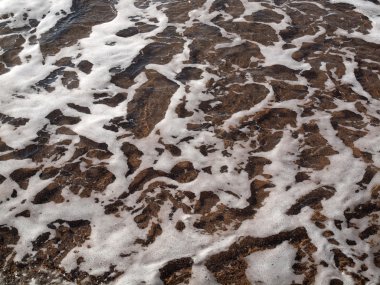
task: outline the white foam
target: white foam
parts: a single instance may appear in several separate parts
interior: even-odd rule
[[[232,155],[228,158],[222,154],[225,142],[216,136],[213,128],[200,131],[187,131],[186,124],[204,122],[205,114],[197,109],[201,101],[214,99],[214,95],[206,92],[209,79],[222,79],[208,71],[208,64],[193,64],[185,63],[189,58],[191,39],[185,39],[183,50],[166,65],[149,64],[146,68],[156,70],[180,86],[172,98],[164,119],[158,123],[148,137],[138,140],[132,137],[118,138],[130,132],[122,130],[116,133],[102,128],[113,118],[126,115],[127,104],[132,100],[136,89],[148,80],[144,72],[135,78],[135,84],[126,90],[110,83],[110,69],[117,67],[121,69],[128,67],[141,49],[152,41],[152,37],[168,27],[168,17],[158,7],[160,3],[151,4],[147,9],[137,9],[131,0],[120,0],[116,6],[117,16],[113,21],[93,27],[90,35],[72,46],[63,48],[58,54],[43,59],[39,47],[26,42],[20,56],[22,64],[14,67],[7,73],[0,76],[0,112],[13,117],[24,117],[30,119],[25,125],[16,128],[8,124],[0,124],[0,136],[3,142],[16,149],[26,147],[36,136],[36,132],[49,122],[45,117],[53,110],[60,109],[66,116],[79,116],[82,122],[69,127],[75,132],[97,142],[107,144],[112,157],[102,161],[117,178],[103,193],[93,193],[91,198],[80,198],[65,188],[61,193],[70,203],[36,205],[30,202],[39,191],[49,184],[52,180],[40,180],[37,175],[30,179],[27,191],[20,190],[18,184],[8,178],[1,186],[0,200],[10,196],[12,189],[18,189],[18,197],[0,206],[1,223],[18,228],[21,239],[15,247],[17,261],[31,251],[32,241],[42,233],[48,231],[47,224],[58,219],[71,220],[82,219],[91,221],[91,237],[82,246],[72,251],[62,260],[61,267],[69,271],[76,267],[76,260],[80,255],[85,259],[79,268],[95,275],[108,271],[111,264],[116,265],[116,269],[125,273],[112,284],[160,284],[158,269],[170,260],[189,256],[195,261],[190,284],[218,284],[202,263],[210,256],[226,249],[241,236],[264,237],[303,226],[318,249],[314,256],[317,262],[325,260],[333,264],[332,246],[320,234],[320,230],[309,221],[314,209],[305,206],[297,217],[284,214],[297,199],[321,185],[330,185],[336,189],[335,196],[322,202],[322,213],[328,217],[327,226],[333,228],[332,221],[336,219],[344,220],[343,210],[369,199],[369,191],[354,193],[365,171],[366,163],[354,157],[351,149],[338,138],[330,123],[331,115],[328,111],[319,111],[309,118],[301,118],[301,105],[312,98],[314,90],[310,88],[305,100],[290,100],[283,102],[274,102],[274,92],[269,80],[263,84],[269,91],[265,99],[253,107],[233,114],[219,128],[228,132],[239,125],[242,117],[252,115],[267,108],[289,108],[297,113],[297,128],[311,120],[316,120],[322,135],[339,154],[330,156],[330,165],[323,170],[310,172],[310,181],[294,184],[294,177],[299,170],[294,163],[300,150],[299,142],[292,138],[293,127],[287,126],[280,142],[272,151],[254,154],[270,159],[272,163],[264,167],[264,172],[273,175],[271,182],[276,186],[266,190],[269,194],[253,219],[244,221],[240,228],[210,235],[194,228],[193,224],[200,216],[186,214],[178,209],[170,220],[171,205],[167,202],[162,204],[158,217],[153,220],[160,223],[163,233],[146,249],[135,243],[136,238],[146,239],[147,229],[138,228],[130,212],[121,211],[119,217],[104,214],[102,203],[107,204],[126,191],[134,176],[125,177],[128,168],[125,156],[120,149],[124,140],[133,143],[144,153],[139,170],[150,167],[167,172],[179,161],[191,160],[197,170],[211,165],[212,175],[201,172],[193,182],[180,184],[168,178],[158,178],[150,182],[158,180],[177,185],[181,191],[191,191],[199,198],[201,191],[214,191],[219,196],[220,202],[231,208],[245,208],[250,194],[250,179],[245,171],[237,171],[247,164],[250,148],[249,142],[238,141],[229,151]],[[257,252],[246,257],[249,267],[246,273],[252,283],[261,281],[265,284],[290,284],[291,280],[300,280],[292,272],[295,250],[285,241],[274,249]],[[13,27],[23,27],[22,13],[27,10],[30,17],[42,20],[35,32],[38,37],[55,25],[64,15],[55,13],[63,10],[70,13],[71,1],[13,0],[1,0],[0,14],[15,13]],[[66,90],[59,77],[53,85],[56,89],[51,94],[42,88],[38,91],[30,88],[55,70],[54,62],[66,56],[72,57],[74,65],[85,59],[94,64],[90,74],[79,72],[76,68],[66,69],[78,71],[79,89]],[[316,33],[293,40],[294,48],[284,50],[282,39],[270,46],[258,44],[265,59],[259,62],[262,66],[281,64],[295,70],[307,70],[311,68],[309,63],[295,61],[291,55],[306,42],[312,42],[326,32],[322,26]],[[368,16],[374,25],[370,34],[366,35],[339,30],[335,33],[379,43],[379,6],[365,1],[331,0],[332,3],[344,2],[354,4],[358,11]],[[380,104],[356,81],[354,54],[343,49],[346,72],[339,82],[352,85],[352,90],[370,100],[366,107],[370,115],[377,117]],[[354,142],[356,147],[373,154],[374,165],[380,167],[379,126],[367,126],[368,134]],[[175,25],[179,33],[197,21],[214,27],[212,20],[219,12],[208,13],[213,1],[208,0],[204,5],[189,12],[189,21]],[[149,19],[157,18],[157,30],[127,38],[116,37],[115,32],[134,26],[131,16],[139,16],[144,23],[151,23]],[[73,155],[79,136],[52,135],[51,143],[72,139],[66,154],[56,161],[47,158],[43,161],[44,167],[61,166]],[[127,92],[127,99],[116,107],[93,103],[93,94]],[[333,268],[318,269],[315,284],[324,284],[331,278],[342,278],[345,284],[353,284],[352,278]],[[0,162],[1,174],[8,177],[15,169],[39,166],[29,159]],[[184,84],[176,80],[176,76],[186,65],[204,70],[201,79]],[[162,147],[158,140],[161,136],[165,143],[177,144],[181,149],[181,157],[173,157],[167,151],[158,157],[155,148]],[[232,47],[244,43],[239,35],[221,30],[227,42],[216,44],[215,49]],[[245,13],[234,21],[242,21],[243,17],[266,8],[262,3],[244,0]],[[353,237],[369,222],[363,219],[363,226],[355,231],[347,228],[334,232],[335,238],[343,244],[347,236]],[[174,109],[185,95],[187,101],[186,108],[194,112],[189,118],[179,118]],[[271,24],[277,33],[291,24],[289,16],[280,7],[274,10],[285,17],[280,24]],[[91,108],[91,114],[81,114],[67,107],[68,102]],[[199,146],[212,144],[216,151],[205,156],[199,152]],[[339,102],[337,110],[356,110],[354,103]],[[15,214],[25,209],[31,210],[31,218],[14,218]],[[134,206],[141,193],[137,192],[124,202],[129,206]],[[362,252],[371,254],[371,250],[366,243],[356,238]],[[177,232],[174,222],[182,220],[186,226],[183,232]],[[297,80],[286,83],[307,85],[306,79],[298,75]],[[326,90],[333,90],[334,84],[332,78],[326,82]],[[178,142],[186,136],[195,136],[190,142]],[[368,188],[380,183],[379,173]],[[377,272],[375,266],[370,266],[366,276]],[[258,83],[248,76],[245,84]],[[228,166],[227,173],[220,173],[221,166]],[[131,254],[128,258],[120,257],[120,253]],[[55,127],[49,126],[48,131],[55,133]],[[321,63],[321,70],[326,70],[326,63]],[[230,195],[225,191],[231,191],[240,198]],[[100,203],[93,203],[94,198],[98,198]],[[20,204],[23,199],[27,199],[26,204]]]
[[[295,249],[287,242],[285,242],[273,249],[269,250],[265,250],[260,252],[256,252],[248,256],[246,259],[249,265],[246,273],[249,281],[253,284],[265,284],[278,285],[283,284],[284,280],[293,280],[296,282],[302,281],[302,278],[298,277],[292,271],[292,260],[294,260],[296,253]],[[272,272],[272,274],[268,274],[268,272]]]

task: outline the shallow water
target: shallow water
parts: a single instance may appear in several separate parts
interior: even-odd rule
[[[0,241],[1,284],[378,284],[380,280],[380,174],[380,5],[377,0],[329,0],[307,1],[271,0],[192,0],[188,1],[110,0],[47,1],[39,0],[1,0],[0,5]]]

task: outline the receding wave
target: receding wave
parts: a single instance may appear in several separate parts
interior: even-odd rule
[[[376,0],[320,0],[314,1],[254,0],[68,0],[56,1],[34,0],[1,0],[0,8],[0,284],[193,284],[332,284],[380,284],[380,3]]]

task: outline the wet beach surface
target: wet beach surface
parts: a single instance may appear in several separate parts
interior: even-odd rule
[[[306,1],[278,0],[78,0],[44,1],[2,0],[0,7],[0,284],[242,284],[379,284],[380,278],[380,4],[377,0],[328,0]]]

